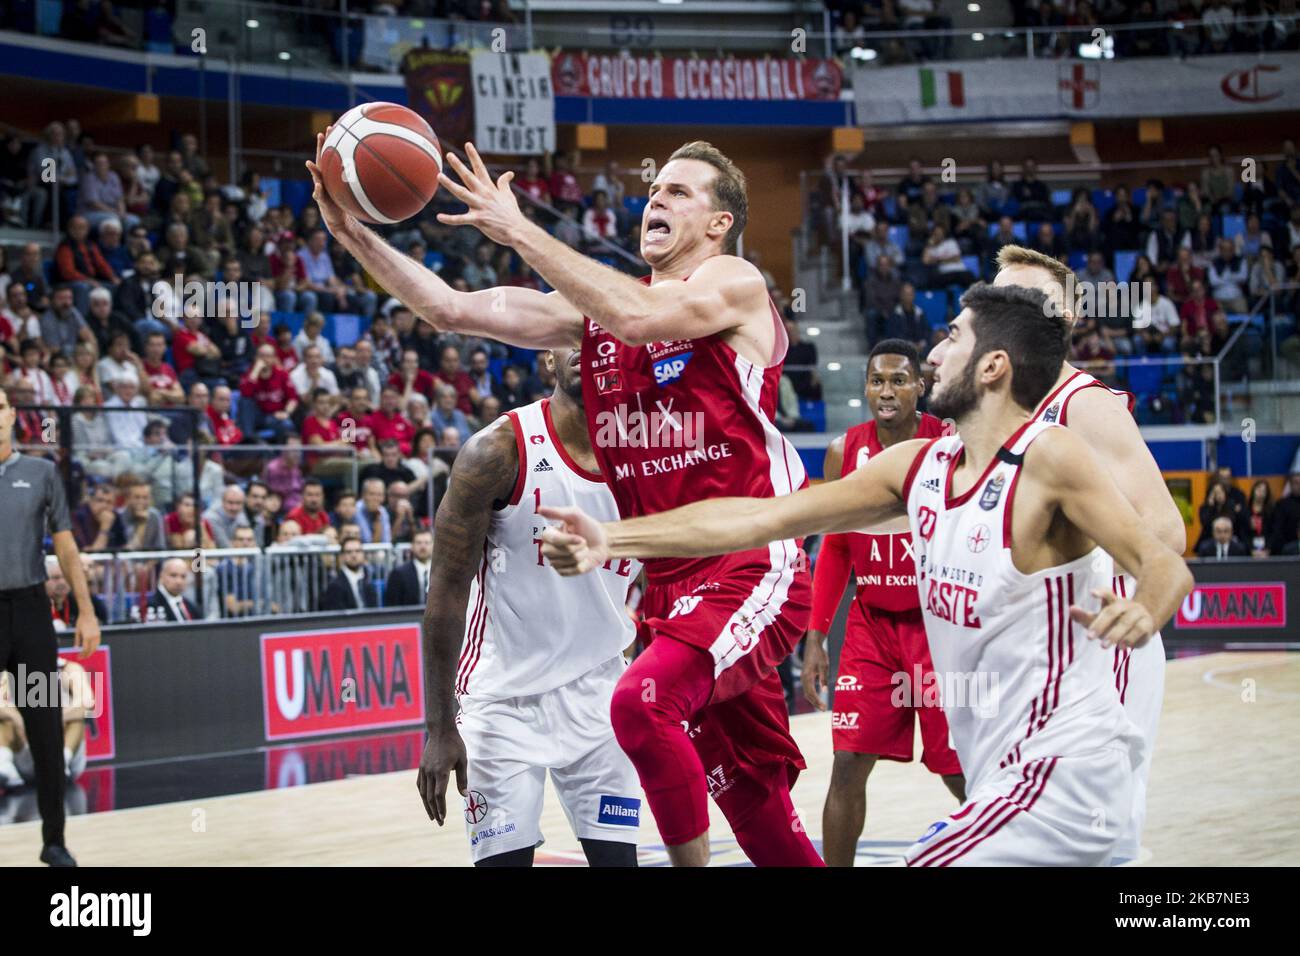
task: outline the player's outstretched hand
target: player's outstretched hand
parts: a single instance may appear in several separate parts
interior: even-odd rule
[[[827,684],[829,665],[828,657],[821,635],[817,632],[810,631],[804,642],[804,651],[802,663],[801,684],[805,697],[816,710],[823,711],[828,708],[821,695]]]
[[[463,742],[458,732],[454,728],[436,735],[430,734],[423,752],[417,776],[417,787],[429,818],[441,827],[447,818],[446,792],[451,772],[455,771],[457,791],[463,796],[467,790],[467,756]]]
[[[319,165],[325,139],[332,129],[332,125],[323,133],[317,133],[316,161],[307,161],[306,165],[314,184],[313,199],[319,210],[322,221],[332,236],[339,238],[350,229],[357,226],[357,220],[332,199],[325,187],[323,177]]]
[[[518,228],[527,222],[510,187],[514,172],[504,172],[494,183],[483,161],[472,143],[466,142],[465,151],[470,163],[469,168],[454,154],[449,151],[443,155],[460,178],[460,183],[455,182],[444,172],[439,175],[439,183],[468,207],[467,212],[460,214],[439,213],[437,217],[440,222],[450,225],[470,225],[476,227],[490,240],[503,245],[513,245],[513,239]]]
[[[1069,610],[1072,621],[1088,628],[1087,638],[1100,640],[1104,647],[1116,646],[1139,647],[1145,644],[1156,630],[1156,626],[1145,606],[1133,600],[1119,597],[1110,591],[1095,589],[1090,593],[1101,601],[1102,609],[1094,614],[1073,604]]]
[[[561,522],[560,527],[550,526],[542,531],[542,554],[561,575],[570,576],[586,573],[604,565],[609,558],[607,537],[601,523],[576,507],[543,507],[536,509],[545,518]]]

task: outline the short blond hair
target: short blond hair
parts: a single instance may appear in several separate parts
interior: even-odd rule
[[[1048,255],[1019,245],[1012,244],[1000,248],[995,260],[999,271],[1014,266],[1036,267],[1045,270],[1060,288],[1059,298],[1048,293],[1051,299],[1059,304],[1068,318],[1067,329],[1073,326],[1077,311],[1077,302],[1079,291],[1073,272],[1067,265]]]
[[[735,253],[739,238],[747,224],[748,212],[747,183],[743,172],[720,149],[705,141],[692,141],[681,146],[670,155],[668,162],[680,159],[691,159],[706,163],[714,167],[717,173],[711,185],[714,208],[732,213],[733,221],[724,239],[724,252]]]

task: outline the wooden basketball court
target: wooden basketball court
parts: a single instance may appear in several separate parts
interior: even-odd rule
[[[1171,661],[1151,783],[1148,824],[1140,863],[1182,866],[1300,864],[1300,824],[1293,813],[1300,786],[1300,654],[1214,653]],[[290,788],[69,818],[67,844],[83,865],[113,866],[258,865],[468,865],[468,847],[459,812],[441,830],[427,820],[416,792],[414,770]],[[901,865],[900,851],[954,805],[940,781],[918,765],[881,762],[870,783],[867,830],[859,849],[858,865]],[[828,715],[794,717],[793,730],[810,764],[793,794],[813,840],[819,838],[821,810],[831,763]],[[539,864],[583,864],[583,857],[550,790],[542,823],[548,840],[536,855]],[[0,827],[0,865],[35,864],[40,845],[39,822]],[[714,811],[714,865],[735,865],[744,862],[723,819]],[[641,825],[642,865],[667,863],[648,813]]]

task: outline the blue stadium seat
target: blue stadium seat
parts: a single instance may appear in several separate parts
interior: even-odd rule
[[[1072,190],[1068,189],[1053,189],[1051,192],[1051,202],[1053,206],[1062,207],[1067,207],[1071,204],[1072,198]]]
[[[61,0],[37,0],[37,32],[42,36],[58,37],[60,33],[63,5]]]
[[[42,261],[42,269],[46,285],[52,288],[55,284],[55,261],[52,259]]]
[[[809,400],[799,399],[799,416],[814,426],[815,431],[821,432],[825,431],[826,422],[825,403],[819,400]]]
[[[1077,271],[1083,269],[1087,263],[1087,253],[1082,251],[1075,251],[1068,254],[1067,263],[1071,269]]]
[[[1091,192],[1091,200],[1099,216],[1103,216],[1111,209],[1115,206],[1115,198],[1112,190],[1104,189],[1093,189]]]
[[[261,177],[260,181],[267,203],[269,209],[276,209],[281,203],[281,182],[279,178],[275,177]]]
[[[297,312],[288,312],[274,311],[270,313],[270,326],[272,330],[278,325],[283,324],[287,326],[295,336],[300,332],[305,320],[305,313]]]
[[[896,196],[893,192],[889,192],[885,196],[882,202],[882,208],[886,218],[891,220],[897,217],[898,210]]]
[[[977,278],[982,277],[982,271],[979,257],[975,255],[966,255],[961,258],[963,263],[971,274]]]
[[[1027,224],[1023,221],[1014,221],[1012,229],[1013,236],[1022,242],[1027,241]],[[988,234],[990,238],[994,237],[998,231],[998,222],[989,223]]]
[[[921,290],[916,293],[916,303],[921,309],[932,328],[941,328],[945,326],[947,320],[948,302],[946,290]]]
[[[294,179],[281,181],[281,192],[282,204],[288,204],[292,210],[295,217],[299,217],[304,207],[310,202],[313,185],[311,179],[303,180]]]
[[[896,244],[906,253],[909,237],[909,230],[907,225],[894,225],[889,227],[888,233],[890,240]]]
[[[360,315],[349,313],[325,313],[325,333],[328,341],[335,347],[354,345],[361,336],[363,319]]]
[[[500,381],[507,363],[507,359],[497,358],[489,358],[489,373],[494,381]]]
[[[1127,282],[1134,269],[1137,257],[1142,254],[1136,250],[1116,250],[1114,257],[1114,273],[1118,282]]]
[[[628,213],[640,220],[644,209],[648,202],[648,197],[641,195],[625,195],[623,200],[624,206]]]
[[[1154,361],[1146,357],[1139,357],[1127,366],[1127,381],[1128,389],[1134,393],[1140,400],[1159,392],[1162,385],[1166,367],[1164,363]]]
[[[1245,231],[1245,216],[1241,214],[1224,214],[1221,218],[1220,234],[1222,238],[1234,239]]]
[[[1137,210],[1140,213],[1145,203],[1146,193],[1146,187],[1134,187],[1131,192],[1131,200],[1132,204]]]

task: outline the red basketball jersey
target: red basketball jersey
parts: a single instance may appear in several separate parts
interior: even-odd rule
[[[623,518],[658,513],[703,499],[734,496],[769,497],[790,493],[808,484],[800,456],[774,424],[781,369],[788,342],[777,308],[769,305],[777,338],[772,362],[763,368],[740,355],[717,335],[636,345],[624,344],[589,318],[586,322],[581,351],[583,395],[593,448]],[[708,567],[716,558],[658,558],[644,561],[648,579],[659,582],[669,581]],[[770,563],[767,547],[752,552],[756,562]]]
[[[894,533],[876,534],[852,532],[847,535],[850,557],[856,584],[855,599],[874,609],[896,612],[918,609],[919,605],[910,529]],[[875,419],[851,427],[845,435],[841,477],[847,476],[874,456],[885,450],[878,437]],[[943,435],[943,423],[931,414],[923,413],[919,418],[915,438],[929,439]]]

